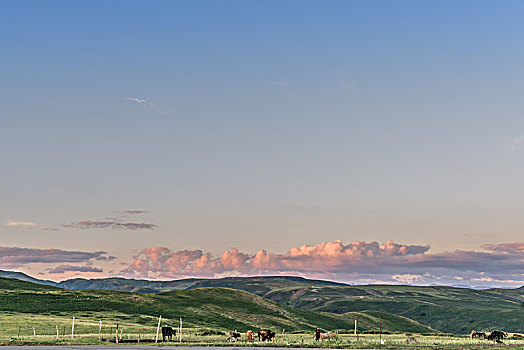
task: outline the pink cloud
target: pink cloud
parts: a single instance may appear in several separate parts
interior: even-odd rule
[[[402,245],[389,241],[381,245],[376,242],[365,242],[355,241],[345,245],[341,241],[323,242],[313,246],[307,245],[292,248],[285,254],[268,253],[264,250],[259,250],[253,255],[242,253],[236,248],[223,252],[218,259],[209,253],[204,253],[200,250],[185,250],[173,252],[166,247],[145,248],[123,272],[128,273],[137,273],[143,276],[156,275],[163,277],[190,276],[198,275],[203,276],[211,276],[227,272],[233,272],[249,273],[286,271],[320,273],[329,273],[345,271],[351,266],[363,265],[375,265],[378,259],[423,254],[430,248],[426,246]]]
[[[495,252],[510,253],[524,253],[524,242],[517,242],[513,243],[506,243],[498,244],[484,245],[483,248],[487,250]]]
[[[22,222],[10,221],[12,222],[8,222],[4,225],[12,227],[17,227],[34,228],[39,227],[39,225],[35,223],[31,222]]]
[[[341,281],[355,281],[371,283],[442,283],[446,280],[450,283],[473,281],[512,281],[516,284],[523,280],[522,262],[524,258],[524,243],[507,243],[481,247],[487,251],[460,251],[433,253],[429,252],[430,246],[400,244],[390,241],[380,244],[376,242],[355,241],[345,244],[339,240],[290,248],[285,254],[279,254],[260,249],[254,254],[242,253],[235,247],[220,254],[216,257],[200,250],[189,250],[173,251],[164,247],[158,247],[145,249],[134,257],[134,261],[121,272],[125,275],[158,278],[206,277],[245,275],[297,275],[314,278],[326,278]]]

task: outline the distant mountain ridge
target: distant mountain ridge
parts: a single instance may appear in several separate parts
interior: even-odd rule
[[[293,276],[268,276],[246,277],[226,277],[217,279],[201,278],[189,278],[177,280],[161,281],[142,279],[132,279],[113,277],[108,278],[92,279],[77,278],[65,280],[60,282],[38,279],[21,272],[6,271],[0,270],[0,277],[11,278],[46,285],[54,286],[66,289],[77,290],[93,289],[125,291],[143,293],[154,293],[198,288],[209,287],[220,287],[238,289],[248,291],[260,295],[271,291],[275,287],[282,288],[283,286],[292,287],[317,286],[348,286],[348,284],[321,280],[314,280]]]
[[[47,280],[38,279],[21,272],[12,271],[0,270],[0,277],[7,278],[15,279],[39,284],[44,285],[55,286],[59,283],[53,281]]]

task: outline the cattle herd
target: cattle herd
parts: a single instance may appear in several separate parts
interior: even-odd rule
[[[504,331],[492,331],[488,333],[483,332],[479,332],[474,330],[471,333],[471,337],[472,339],[477,338],[496,342],[498,343],[502,343],[502,340],[506,337],[508,337],[508,333]],[[523,336],[519,334],[513,334],[512,337],[514,338],[521,339]]]
[[[275,341],[276,332],[266,329],[258,329],[257,333],[251,330],[246,331],[246,342],[255,342],[255,335],[257,335],[259,341],[265,342],[266,341]],[[471,333],[471,339],[477,338],[501,343],[504,338],[508,337],[508,333],[503,331],[492,331],[488,333],[473,330]],[[165,326],[162,329],[163,342],[167,340],[172,341],[172,337],[176,335],[176,330],[171,327]],[[241,333],[235,331],[229,333],[227,340],[229,342],[238,342],[241,338]],[[328,332],[321,335],[318,340],[331,340],[332,338],[336,338],[336,334]],[[523,338],[523,336],[519,334],[513,334],[513,338]],[[408,338],[407,343],[412,341],[417,342],[415,338]]]
[[[260,341],[273,341],[275,340],[276,332],[272,331],[268,329],[259,329],[257,333],[259,342]],[[231,342],[235,342],[239,340],[241,338],[241,334],[235,331],[236,332],[230,332],[229,337],[228,335],[227,341]],[[253,342],[255,339],[255,332],[249,329],[246,333],[246,341],[249,342]]]

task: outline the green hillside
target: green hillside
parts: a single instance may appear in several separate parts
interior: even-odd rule
[[[310,280],[298,277],[274,276],[270,277],[232,277],[217,279],[190,279],[167,281],[155,281],[113,278],[87,280],[83,279],[74,279],[60,282],[58,286],[70,289],[94,289],[117,290],[144,293],[154,293],[158,291],[175,291],[222,287],[246,291],[297,309],[342,315],[351,312],[375,311],[405,317],[437,330],[452,333],[468,333],[472,330],[504,329],[513,332],[524,332],[524,288],[512,289],[495,289],[477,290],[473,289],[437,286],[428,287],[418,286],[384,285],[352,286],[328,281]],[[42,288],[33,285],[33,289]]]
[[[309,331],[317,325],[326,330],[345,329],[352,329],[354,320],[347,316],[316,312],[292,308],[244,291],[221,288],[205,288],[149,294],[101,290],[83,290],[73,291],[14,280],[0,279],[0,313],[20,313],[42,315],[72,317],[70,316],[98,317],[102,318],[117,315],[123,320],[138,323],[145,317],[162,315],[162,317],[176,320],[182,316],[186,325],[227,330],[235,329],[242,331],[259,327],[267,327],[292,331]],[[386,330],[393,331],[404,331],[406,324],[393,322]],[[428,332],[430,329],[412,322],[410,331]],[[361,330],[366,330],[365,324]]]
[[[0,277],[0,294],[9,291],[16,291],[20,290],[29,291],[41,291],[62,290],[59,288],[47,285],[39,284],[11,278],[6,278]]]
[[[315,311],[320,311],[341,314],[366,310],[372,310],[390,313],[406,317],[443,332],[458,333],[468,333],[472,330],[503,329],[515,332],[522,332],[524,328],[524,311],[522,304],[524,297],[524,289],[499,289],[477,290],[463,288],[384,285],[369,285],[371,286],[317,287],[311,288],[277,289],[265,294],[267,298],[295,307]]]
[[[57,283],[52,281],[39,279],[30,276],[24,273],[20,272],[1,270],[0,271],[0,278],[5,278],[16,279],[29,282],[46,285],[55,286],[57,285]]]

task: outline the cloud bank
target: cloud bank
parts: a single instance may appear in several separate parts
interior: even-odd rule
[[[116,258],[108,255],[108,253],[104,251],[91,252],[75,251],[70,251],[58,249],[40,249],[13,247],[0,247],[0,267],[5,268],[18,268],[25,265],[37,263],[49,264],[56,263],[84,263],[92,261],[110,261]]]
[[[142,250],[122,272],[123,274],[148,278],[215,277],[231,275],[260,275],[293,274],[316,278],[322,278],[359,283],[375,283],[458,284],[481,285],[489,283],[494,284],[524,284],[524,243],[518,242],[484,246],[482,251],[469,251],[457,250],[452,252],[434,253],[429,252],[429,246],[399,244],[389,241],[384,243],[356,241],[344,245],[340,240],[291,248],[284,254],[272,253],[262,249],[253,254],[242,253],[237,248],[233,248],[217,256],[198,250],[187,250],[173,251],[164,247],[149,248]]]

